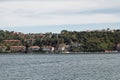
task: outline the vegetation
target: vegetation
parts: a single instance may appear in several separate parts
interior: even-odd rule
[[[119,42],[120,44],[120,30],[111,30],[107,29],[105,30],[101,30],[97,31],[99,30],[93,31],[82,31],[78,32],[76,31],[72,31],[62,30],[60,34],[50,33],[40,34],[36,34],[30,33],[28,34],[20,33],[12,31],[10,32],[11,31],[6,31],[0,30],[0,46],[6,46],[8,47],[14,44],[7,44],[3,43],[3,40],[20,40],[21,42],[22,43],[18,45],[28,46],[27,47],[34,45],[41,46],[39,47],[44,46],[52,46],[57,47],[58,45],[59,44],[64,43],[70,47],[69,50],[70,51],[80,51],[84,52],[83,51],[87,52],[91,51],[92,52],[97,51],[112,50],[116,50],[116,46]],[[15,44],[13,45],[17,45],[19,44]]]

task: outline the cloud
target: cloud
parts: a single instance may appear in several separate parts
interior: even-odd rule
[[[119,10],[120,4],[120,0],[28,0],[0,0],[1,1],[0,4],[0,26],[10,26],[14,27],[27,26],[52,25],[72,24],[80,24],[97,23],[112,23],[119,22],[120,20],[120,8]]]
[[[89,10],[81,12],[77,12],[77,14],[120,14],[120,9],[118,8],[109,8],[111,9],[107,8],[109,9],[101,9]]]

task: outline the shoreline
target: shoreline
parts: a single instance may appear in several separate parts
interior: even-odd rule
[[[75,52],[63,53],[65,52],[60,53],[56,53],[52,52],[48,53],[42,52],[31,52],[33,53],[29,52],[31,53],[26,53],[22,52],[24,53],[20,52],[10,53],[6,53],[2,52],[4,53],[0,53],[0,55],[4,54],[8,54],[12,55],[16,54],[15,55],[19,54],[23,55],[22,54],[30,55],[39,54],[41,54],[39,55],[44,54],[42,55],[47,54],[51,55],[56,54],[61,54],[59,55],[64,54],[120,54],[120,52]]]

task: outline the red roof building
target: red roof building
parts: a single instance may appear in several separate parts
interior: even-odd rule
[[[22,42],[19,40],[3,40],[4,43],[9,44],[14,43],[18,44]]]
[[[26,47],[24,46],[11,46],[10,49],[11,52],[24,52],[26,49]]]
[[[39,51],[40,49],[40,47],[38,46],[31,46],[27,49],[29,49],[29,51]]]

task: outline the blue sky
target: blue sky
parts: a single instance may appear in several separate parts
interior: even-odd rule
[[[31,32],[35,33],[54,32],[59,32],[64,29],[71,30],[71,31],[76,30],[76,31],[91,30],[105,29],[109,27],[109,28],[114,29],[120,29],[120,0],[0,0],[0,29],[24,32],[27,33]]]

